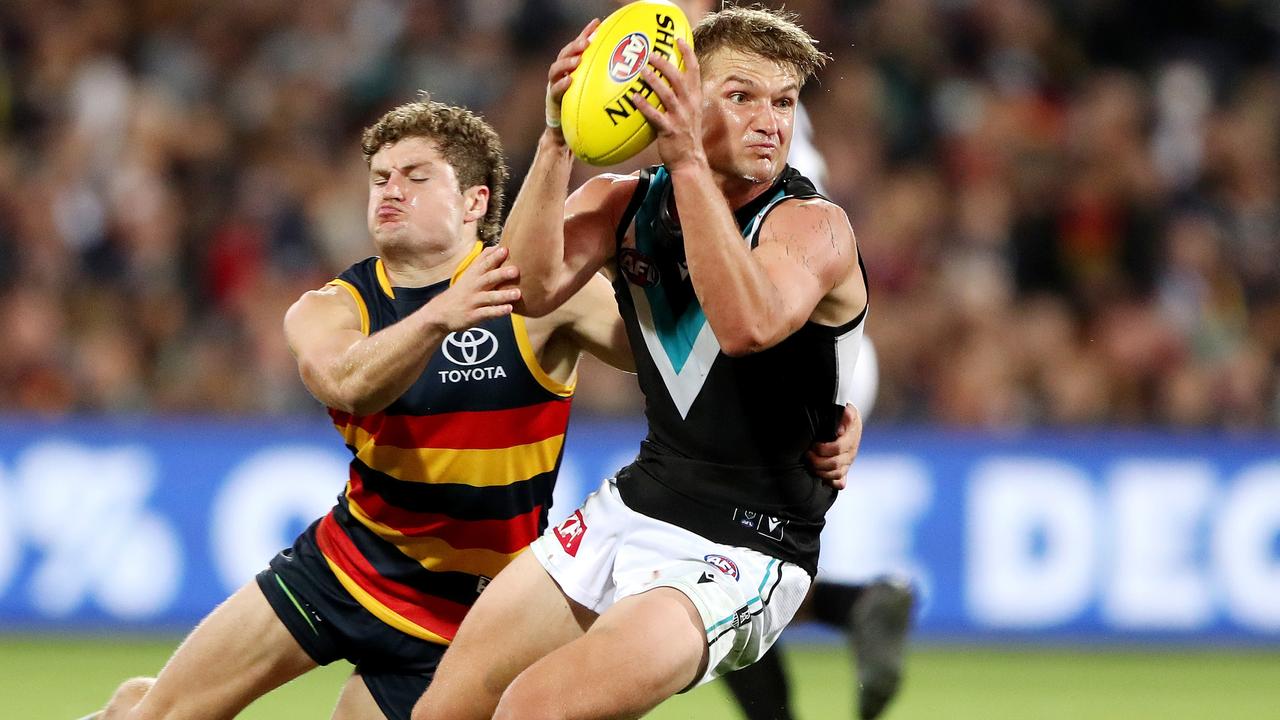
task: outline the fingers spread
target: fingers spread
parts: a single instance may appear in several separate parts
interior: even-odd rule
[[[674,107],[678,97],[675,91],[665,82],[651,69],[647,67],[642,70],[641,76],[644,80],[658,97],[664,107],[670,109]]]
[[[692,47],[682,38],[677,38],[677,48],[680,50],[686,73],[693,77],[700,77],[700,64]]]

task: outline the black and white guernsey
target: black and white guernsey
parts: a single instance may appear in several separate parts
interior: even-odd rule
[[[689,279],[680,227],[673,217],[671,176],[661,166],[642,171],[639,184],[618,228],[614,288],[636,360],[638,379],[645,398],[649,432],[635,461],[619,472],[617,486],[631,509],[685,528],[719,543],[748,547],[798,565],[815,575],[821,528],[836,493],[808,471],[803,456],[815,441],[832,439],[847,397],[867,311],[842,326],[832,327],[809,322],[773,348],[738,358],[723,354]],[[784,200],[821,197],[807,178],[788,166],[770,189],[734,213],[744,241],[754,248],[766,216]]]

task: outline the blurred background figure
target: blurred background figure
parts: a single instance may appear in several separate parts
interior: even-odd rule
[[[1154,10],[1148,2],[1076,3],[1054,0],[809,0],[789,3],[835,59],[804,97],[827,168],[827,191],[854,219],[877,298],[874,329],[883,371],[877,423],[926,422],[986,428],[1102,424],[1260,428],[1280,423],[1275,364],[1280,347],[1280,85],[1277,81],[1277,11],[1273,3],[1196,0]],[[419,88],[486,113],[510,148],[518,180],[538,134],[535,62],[584,19],[611,11],[612,2],[324,0],[299,6],[275,0],[218,3],[12,0],[0,6],[0,260],[9,279],[0,324],[0,408],[52,416],[78,412],[294,413],[311,406],[275,329],[289,300],[360,256],[360,168],[347,151],[354,130]],[[588,379],[617,391],[590,393],[591,412],[632,416],[638,398],[629,379],[591,370]]]

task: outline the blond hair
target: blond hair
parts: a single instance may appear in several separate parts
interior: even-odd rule
[[[478,115],[464,108],[433,101],[424,93],[421,99],[392,108],[363,132],[361,143],[367,165],[379,149],[407,138],[420,137],[435,141],[441,156],[454,170],[461,190],[478,185],[486,186],[490,191],[486,213],[478,228],[479,238],[488,245],[496,244],[501,230],[501,217],[508,171],[500,140],[495,130]]]
[[[728,6],[718,12],[707,15],[693,30],[694,47],[700,58],[707,58],[720,49],[731,49],[753,54],[793,70],[801,86],[829,61],[829,56],[816,48],[817,41],[797,24],[797,14],[755,5],[750,7]]]

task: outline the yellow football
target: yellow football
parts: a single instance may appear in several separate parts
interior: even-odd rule
[[[579,159],[593,165],[612,165],[631,158],[655,139],[655,131],[633,103],[631,93],[638,93],[657,109],[662,107],[658,97],[640,75],[652,55],[665,57],[682,70],[685,63],[676,43],[677,38],[684,38],[692,47],[692,33],[687,19],[679,7],[666,0],[641,0],[623,6],[608,16],[595,30],[577,68],[572,74],[572,81],[562,101],[561,114],[562,128],[568,145]]]

